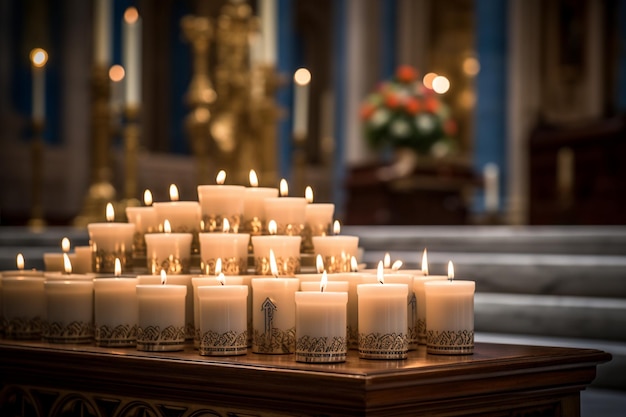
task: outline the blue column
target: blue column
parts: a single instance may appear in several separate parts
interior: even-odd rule
[[[626,0],[618,0],[617,5],[617,19],[618,39],[617,74],[616,103],[617,111],[622,113],[626,111]]]
[[[381,53],[382,69],[381,79],[389,79],[394,75],[397,64],[397,40],[396,36],[397,18],[397,4],[396,0],[382,0],[382,11],[381,28],[382,46]]]
[[[347,55],[347,24],[348,20],[347,15],[347,0],[335,0],[333,3],[333,36],[334,40],[333,44],[334,48],[333,53],[333,79],[335,96],[334,135],[333,133],[335,143],[333,164],[334,168],[333,189],[333,200],[335,204],[335,216],[339,218],[343,218],[345,195],[344,184],[346,171],[345,160],[346,123],[345,104],[347,77],[346,65]]]
[[[277,151],[279,152],[278,159],[278,171],[280,176],[286,178],[290,178],[293,147],[292,144],[292,123],[293,95],[293,84],[292,79],[295,68],[294,61],[294,41],[293,14],[294,4],[293,0],[277,0],[278,41],[277,51],[277,70],[280,75],[286,77],[287,83],[278,89],[277,98],[278,104],[285,113],[285,117],[279,120],[278,131]]]
[[[506,203],[503,199],[506,194],[505,188],[507,179],[506,142],[507,93],[506,89],[507,77],[507,2],[500,0],[476,0],[476,46],[481,68],[476,80],[477,103],[474,115],[474,168],[477,172],[481,172],[485,164],[492,162],[498,165],[500,173],[500,194],[501,208],[506,207]],[[474,210],[478,212],[484,211],[484,204],[483,191],[478,191],[475,196]]]

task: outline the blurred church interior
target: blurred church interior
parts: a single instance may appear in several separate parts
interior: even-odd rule
[[[227,172],[227,183],[248,185],[248,170],[255,169],[262,185],[277,186],[281,177],[289,181],[290,195],[303,196],[305,185],[313,188],[316,202],[335,202],[335,216],[361,239],[368,263],[376,261],[386,247],[416,264],[418,251],[428,245],[436,269],[453,256],[466,277],[477,281],[476,326],[485,341],[596,346],[613,354],[613,362],[600,368],[597,386],[619,391],[626,392],[626,285],[626,117],[626,0],[246,0],[0,0],[0,226],[83,226],[85,220],[103,215],[104,200],[136,205],[147,188],[158,202],[168,200],[168,185],[177,184],[181,200],[196,200],[198,184],[213,184],[220,168]],[[365,137],[362,109],[368,95],[405,66],[415,68],[418,81],[431,72],[444,78],[449,88],[433,93],[448,109],[455,126],[449,151],[404,156],[392,147],[372,149]],[[18,228],[5,227],[1,244],[5,249],[33,244]],[[29,55],[35,47],[47,52],[46,67],[35,69]],[[142,22],[132,30],[123,19],[130,7]],[[58,234],[41,233],[42,247],[56,245]],[[297,85],[293,75],[303,67],[311,78]],[[86,237],[83,229],[65,229],[79,242]],[[140,39],[129,48],[129,35]]]

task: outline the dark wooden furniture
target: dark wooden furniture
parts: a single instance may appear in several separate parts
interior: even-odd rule
[[[130,349],[105,349],[87,345],[52,345],[41,342],[0,341],[0,416],[161,417],[256,416],[324,416],[328,415],[383,416],[427,415],[438,416],[580,416],[580,392],[595,378],[597,365],[610,360],[610,355],[599,350],[585,349],[477,344],[473,356],[428,356],[423,348],[411,353],[406,361],[376,361],[359,359],[356,352],[350,350],[346,364],[320,365],[295,363],[292,355],[278,356],[251,354],[239,357],[215,358],[200,357],[192,348],[176,353],[145,353]]]

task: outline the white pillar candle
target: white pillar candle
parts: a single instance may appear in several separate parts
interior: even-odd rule
[[[143,351],[175,351],[184,349],[185,335],[185,298],[187,294],[187,285],[137,285],[138,317],[137,349]]]
[[[411,274],[396,272],[384,274],[384,283],[391,283],[406,284],[408,289],[407,302],[407,331],[409,347],[409,350],[417,349],[418,345],[417,318],[417,306],[413,282],[414,284],[414,276]]]
[[[213,286],[201,286],[197,288],[198,292],[200,326],[200,335],[199,354],[204,355],[241,355],[247,353],[247,308],[248,286],[244,285],[220,285]]]
[[[92,270],[96,273],[114,273],[115,261],[116,258],[120,259],[122,273],[126,273],[132,271],[132,248],[135,229],[135,224],[108,222],[106,223],[92,223],[88,224],[88,231],[92,247]]]
[[[294,73],[293,125],[293,136],[296,141],[302,141],[306,139],[308,128],[309,96],[311,76],[310,71],[305,68],[300,68]]]
[[[191,233],[149,233],[145,235],[146,245],[146,259],[148,271],[153,274],[158,275],[163,269],[169,275],[185,274],[189,273],[191,258],[191,248],[193,236]]]
[[[43,122],[45,119],[46,105],[45,107],[46,89],[46,73],[45,66],[47,62],[47,55],[46,51],[40,48],[36,48],[31,52],[32,74],[32,116],[34,121]]]
[[[330,281],[326,282],[324,292],[344,292],[348,295],[349,285],[348,281]],[[300,291],[305,292],[319,292],[321,288],[320,280],[315,281],[311,280],[312,281],[300,281]],[[346,301],[347,304],[347,298]]]
[[[94,338],[97,346],[136,346],[138,310],[136,287],[138,282],[137,278],[96,278],[94,282]]]
[[[255,273],[258,275],[271,275],[269,260],[270,249],[274,250],[278,269],[278,275],[294,277],[300,270],[300,250],[301,236],[296,236],[271,235],[267,236],[251,236],[253,246],[255,262]]]
[[[96,0],[94,7],[94,60],[97,66],[108,67],[111,59],[112,27],[112,15],[113,11],[111,0]]]
[[[76,246],[74,249],[74,259],[70,258],[72,263],[72,269],[74,273],[81,274],[85,274],[92,273],[92,250],[91,246]]]
[[[326,290],[321,292],[318,284],[318,290],[310,292],[299,292],[295,293],[296,313],[296,361],[303,362],[329,363],[345,361],[347,352],[347,336],[346,332],[347,316],[347,307],[348,296],[347,292],[331,292]]]
[[[199,310],[198,287],[203,286],[211,286],[222,285],[217,276],[197,276],[191,278],[192,284],[193,298],[194,330],[194,348],[198,349],[200,341],[200,323]],[[243,276],[224,276],[224,285],[246,285],[249,289],[249,279],[246,284]],[[251,313],[251,308],[247,308],[247,312]]]
[[[486,212],[491,213],[498,212],[500,203],[499,200],[499,169],[497,164],[493,163],[487,163],[483,168],[484,192],[484,203]]]
[[[175,286],[186,286],[186,293],[184,299],[184,321],[185,339],[191,341],[194,337],[195,328],[194,319],[194,305],[192,279],[192,275],[181,274],[179,275],[167,275],[167,284]],[[137,275],[138,285],[159,285],[161,282],[161,277],[154,275]]]
[[[2,311],[0,315],[4,317],[5,323],[5,333],[7,337],[18,339],[37,339],[41,338],[41,331],[42,323],[46,315],[46,308],[44,288],[44,276],[8,275],[1,278],[2,285],[1,298],[1,305]]]
[[[134,7],[129,7],[124,14],[122,25],[123,63],[126,72],[125,83],[125,101],[127,107],[138,108],[141,102],[141,79],[142,61],[141,57],[142,49],[142,20],[136,8]]]
[[[135,224],[135,230],[133,248],[133,256],[137,258],[146,256],[146,248],[144,235],[147,233],[152,233],[158,231],[158,222],[155,208],[151,206],[144,207],[126,207],[125,211],[129,223]]]
[[[46,272],[60,272],[64,271],[63,253],[58,253],[46,252],[43,254],[44,266]]]
[[[46,320],[42,330],[42,335],[45,340],[55,343],[87,343],[92,341],[93,337],[93,290],[94,286],[93,279],[76,279],[60,280],[47,278],[44,284],[44,288],[46,299]]]
[[[246,233],[199,233],[202,274],[215,275],[215,265],[218,258],[222,261],[222,273],[225,275],[238,275],[247,273],[248,257],[248,245],[250,241],[250,235]]]
[[[295,293],[299,286],[299,280],[295,278],[255,278],[251,279],[253,302],[252,306],[253,314],[253,333],[252,350],[256,353],[281,354],[293,353],[295,349]]]
[[[474,303],[475,281],[468,281],[446,280],[444,281],[431,281],[424,283],[426,306],[427,352],[434,354],[473,354],[474,340]]]
[[[407,321],[407,304],[408,288],[406,284],[361,284],[357,286],[358,305],[359,357],[373,359],[403,359],[407,357],[408,348]]]
[[[253,235],[258,235],[263,234],[266,229],[266,224],[267,218],[265,208],[265,198],[276,198],[278,195],[278,188],[260,187],[246,187],[244,194],[243,219],[242,222],[243,230]]]
[[[276,48],[277,50],[277,9],[276,0],[262,0],[259,7],[259,11],[261,23],[261,30],[263,42],[263,54],[264,62],[269,65],[274,65],[277,58]]]
[[[300,236],[306,220],[306,209],[307,203],[305,198],[295,197],[275,197],[275,198],[265,198],[265,213],[268,221],[275,220],[277,224],[277,234],[281,235]]]
[[[413,288],[416,299],[417,315],[417,320],[418,344],[426,344],[427,321],[426,302],[424,286],[426,282],[447,280],[449,277],[442,275],[423,275],[421,276],[414,276]]]
[[[335,236],[313,236],[312,238],[315,256],[321,255],[328,273],[345,272],[351,271],[351,258],[358,256],[358,246],[359,238],[356,236],[339,235]]]
[[[244,210],[244,201],[245,187],[237,185],[217,185],[201,185],[197,186],[199,202],[201,207],[202,219],[204,226],[203,231],[210,232],[222,232],[223,228],[223,219],[228,219],[231,231],[238,233]]]
[[[155,202],[153,206],[156,212],[157,222],[161,231],[165,220],[169,221],[171,228],[171,232],[176,233],[192,233],[193,237],[192,242],[192,253],[195,254],[199,253],[199,247],[198,234],[200,230],[201,220],[201,213],[200,204],[195,201],[173,201],[169,202]]]
[[[305,223],[311,231],[312,236],[324,236],[330,234],[331,230],[330,230],[333,220],[335,205],[331,203],[311,203],[306,206],[305,211]]]

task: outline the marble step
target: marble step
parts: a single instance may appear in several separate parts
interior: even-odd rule
[[[476,293],[475,298],[475,331],[494,333],[518,334],[586,339],[609,340],[626,342],[626,299],[584,297],[500,294],[490,293]]]
[[[413,251],[421,254],[424,248],[434,252],[455,252],[518,253],[622,255],[626,254],[626,226],[528,226],[524,227],[502,226],[344,226],[341,233],[359,236],[359,245],[368,250],[391,251]]]
[[[456,278],[474,280],[478,292],[556,295],[626,298],[626,256],[602,255],[556,255],[534,254],[484,253],[428,252],[430,274],[447,274],[447,261],[453,260]],[[411,251],[391,251],[391,260],[402,259],[407,268],[417,268],[422,255]],[[375,264],[384,257],[384,252],[368,250],[364,252],[364,261],[369,267]]]

